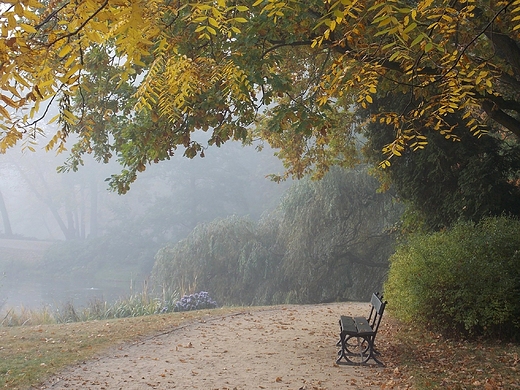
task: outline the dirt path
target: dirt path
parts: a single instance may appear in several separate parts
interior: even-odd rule
[[[337,389],[380,389],[383,382],[384,370],[378,367],[355,367],[335,364],[339,326],[338,321],[340,314],[353,315],[367,315],[369,306],[365,303],[334,304],[278,307],[277,309],[212,318],[175,329],[170,332],[127,345],[98,358],[70,367],[44,384],[38,389],[206,389],[210,390],[281,389],[310,390]]]

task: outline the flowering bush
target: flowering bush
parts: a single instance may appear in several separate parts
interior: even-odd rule
[[[174,310],[176,312],[180,312],[194,310],[208,309],[215,308],[218,306],[216,302],[210,298],[209,293],[204,291],[188,295],[184,295],[176,304]]]

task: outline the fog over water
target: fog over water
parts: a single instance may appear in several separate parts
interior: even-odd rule
[[[140,175],[127,195],[119,195],[108,190],[107,178],[121,170],[117,164],[100,164],[89,160],[78,172],[57,173],[56,168],[64,158],[51,153],[23,153],[13,150],[0,157],[0,206],[2,210],[0,229],[0,310],[7,310],[12,307],[38,308],[44,306],[54,307],[69,301],[81,306],[94,299],[110,301],[141,291],[154,263],[154,256],[158,249],[168,243],[173,243],[187,236],[197,224],[232,215],[248,216],[257,221],[265,211],[275,207],[289,183],[276,184],[268,179],[265,175],[283,172],[281,163],[268,148],[259,153],[252,147],[243,147],[237,143],[229,143],[220,148],[211,148],[205,152],[207,157],[190,160],[181,156],[149,167]]]

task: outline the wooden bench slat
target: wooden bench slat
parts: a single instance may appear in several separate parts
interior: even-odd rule
[[[360,336],[370,336],[375,335],[375,333],[371,326],[369,324],[366,318],[359,317],[355,317],[357,318],[354,318],[355,325],[357,329],[357,334]]]
[[[354,333],[358,331],[357,330],[355,322],[353,318],[345,316],[341,316],[340,319],[340,325],[341,331],[346,332]]]
[[[385,306],[381,300],[377,295],[373,294],[372,296],[371,303],[378,315],[382,315],[383,314],[384,306]]]

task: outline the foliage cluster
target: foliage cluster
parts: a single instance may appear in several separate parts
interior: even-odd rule
[[[152,276],[154,283],[167,290],[172,289],[185,293],[202,290],[210,291],[221,304],[243,304],[310,303],[344,300],[367,300],[372,291],[380,289],[387,269],[387,260],[393,249],[393,235],[389,231],[400,216],[398,205],[394,205],[391,193],[377,193],[378,181],[367,174],[365,169],[346,170],[332,169],[321,181],[304,180],[293,185],[277,210],[267,214],[257,223],[245,218],[234,216],[199,225],[190,236],[174,245],[162,248],[157,254]]]
[[[488,121],[517,138],[520,134],[518,87],[520,83],[519,20],[520,6],[517,0],[484,1],[451,0],[389,1],[258,0],[220,1],[166,2],[159,0],[64,2],[30,0],[9,2],[0,15],[3,31],[0,41],[0,114],[1,120],[0,151],[4,151],[22,140],[30,150],[42,133],[48,132],[47,149],[65,150],[65,141],[73,135],[78,135],[70,168],[76,169],[85,154],[93,153],[100,162],[117,156],[126,167],[111,183],[121,192],[128,191],[128,184],[149,164],[166,160],[183,148],[185,157],[204,156],[206,148],[193,134],[200,131],[208,132],[208,144],[219,146],[230,140],[247,141],[261,114],[267,114],[256,135],[281,149],[279,156],[286,161],[288,174],[299,176],[316,170],[320,176],[332,164],[353,164],[353,131],[358,125],[347,112],[351,108],[366,109],[378,95],[406,96],[407,103],[403,110],[385,108],[371,119],[392,126],[393,138],[382,148],[386,158],[382,165],[388,166],[392,157],[402,155],[407,148],[421,149],[429,142],[425,129],[439,132],[445,138],[458,139],[446,115],[458,113],[466,128],[476,136],[485,133]],[[45,131],[40,123],[55,102],[60,110],[52,120],[58,122],[59,129]]]
[[[520,144],[510,137],[505,137],[503,133],[485,135],[478,138],[466,131],[463,120],[458,115],[450,114],[445,117],[454,127],[452,134],[462,142],[447,142],[441,133],[424,129],[424,133],[428,136],[428,143],[419,154],[408,149],[386,169],[378,172],[385,188],[391,186],[401,200],[409,206],[404,220],[406,231],[415,228],[421,223],[426,230],[435,231],[448,227],[460,220],[477,221],[486,216],[498,216],[503,214],[520,215]],[[382,123],[371,123],[364,129],[367,140],[362,150],[371,162],[377,163],[381,157],[380,150],[394,138],[394,131],[392,126]],[[394,99],[380,97],[375,102],[368,114],[377,114],[379,106],[403,109],[407,103],[406,98]]]
[[[217,302],[210,297],[208,292],[202,291],[192,294],[188,295],[184,295],[180,300],[176,302],[174,309],[175,312],[179,312],[195,310],[208,309],[216,308],[218,306]]]
[[[419,234],[412,236],[407,243],[400,246],[390,260],[390,269],[388,279],[385,285],[385,296],[392,304],[388,306],[399,319],[423,325],[447,335],[462,335],[470,337],[484,336],[489,337],[520,337],[520,302],[518,298],[520,291],[520,220],[503,217],[484,218],[479,223],[461,222],[450,229],[429,235]]]

